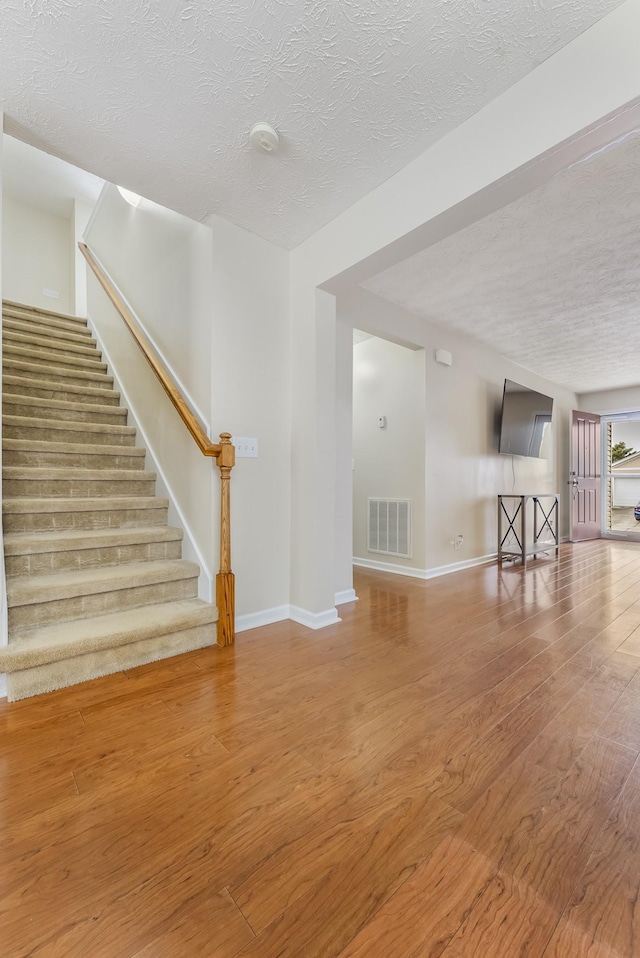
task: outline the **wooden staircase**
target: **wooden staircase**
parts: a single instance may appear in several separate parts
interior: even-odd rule
[[[155,473],[145,471],[145,450],[135,446],[135,429],[127,424],[127,414],[84,319],[7,302],[3,303],[3,516],[10,645],[0,649],[0,672],[7,672],[8,699],[16,700],[215,643],[217,609],[197,598],[198,566],[181,558],[182,531],[167,527],[168,500],[155,497]]]

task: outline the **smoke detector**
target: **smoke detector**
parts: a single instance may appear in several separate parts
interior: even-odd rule
[[[259,152],[270,153],[274,153],[278,150],[279,144],[279,136],[276,130],[270,124],[263,122],[259,122],[254,125],[251,130],[249,136],[249,140],[252,147]]]

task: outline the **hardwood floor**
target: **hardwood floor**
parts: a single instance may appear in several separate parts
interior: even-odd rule
[[[0,703],[0,952],[4,958],[277,958],[639,958],[640,938],[640,544],[600,541],[562,547],[559,559],[533,562],[527,570],[486,566],[427,582],[363,571],[356,578],[360,602],[341,607],[342,623],[314,634],[288,621],[240,635],[233,649],[207,649],[16,704]]]

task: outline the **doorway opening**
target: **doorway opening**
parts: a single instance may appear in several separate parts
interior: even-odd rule
[[[426,430],[424,349],[384,339],[359,329],[354,329],[353,370],[353,444],[352,448],[353,542],[354,565],[423,578],[426,574],[425,511],[425,440]]]
[[[640,411],[612,416],[602,417],[603,440],[602,444],[603,458],[602,469],[603,481],[603,501],[602,505],[603,525],[602,535],[607,537],[640,540]]]

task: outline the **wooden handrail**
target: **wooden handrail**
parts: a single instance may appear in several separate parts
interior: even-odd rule
[[[231,569],[230,502],[230,480],[231,470],[235,464],[235,450],[229,433],[220,433],[220,443],[212,443],[199,420],[189,407],[183,395],[146,336],[126,303],[85,243],[79,242],[78,247],[110,300],[125,323],[144,356],[198,447],[205,456],[215,458],[220,471],[221,484],[220,537],[220,569],[216,577],[216,599],[218,612],[217,635],[218,645],[224,646],[233,645],[235,632],[235,576]]]
[[[121,316],[166,393],[201,451],[204,455],[217,458],[220,453],[221,445],[212,443],[199,420],[190,409],[180,391],[140,327],[132,313],[85,243],[80,242],[78,246],[111,301]]]

